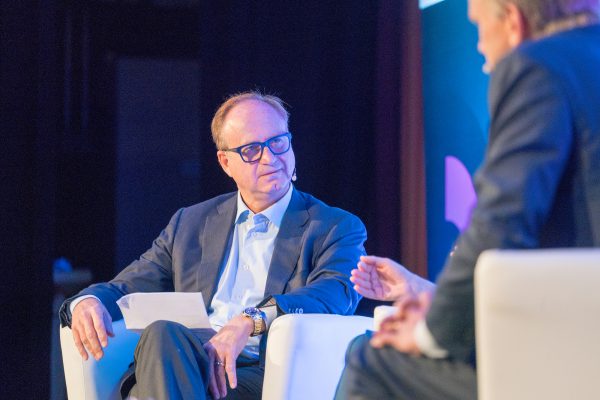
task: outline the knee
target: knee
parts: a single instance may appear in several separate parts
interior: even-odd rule
[[[350,365],[354,363],[361,358],[362,358],[361,354],[362,354],[366,346],[369,346],[370,335],[364,334],[358,336],[352,340],[349,344],[347,348],[345,357],[346,365]]]
[[[179,334],[179,333],[183,332],[186,328],[182,325],[176,322],[163,320],[159,320],[153,322],[145,328],[142,334],[142,337],[155,338],[159,338],[166,337]]]
[[[145,354],[149,351],[157,352],[161,353],[163,349],[172,346],[179,341],[178,338],[182,338],[185,334],[186,327],[178,323],[170,321],[159,320],[152,323],[145,328],[142,334],[138,345],[138,349],[144,349]]]

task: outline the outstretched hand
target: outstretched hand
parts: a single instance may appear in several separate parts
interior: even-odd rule
[[[354,289],[360,294],[368,298],[381,301],[398,301],[408,296],[415,296],[422,292],[429,292],[433,290],[436,285],[411,272],[401,265],[391,259],[374,256],[362,256],[358,264],[356,269],[352,270],[350,280],[354,285]]]

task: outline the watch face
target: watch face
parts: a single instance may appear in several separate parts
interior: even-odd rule
[[[244,314],[248,315],[249,316],[254,316],[260,313],[260,312],[261,311],[254,307],[249,307],[243,310]]]

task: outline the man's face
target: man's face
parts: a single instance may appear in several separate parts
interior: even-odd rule
[[[510,42],[509,22],[506,14],[498,4],[493,0],[468,0],[469,5],[468,10],[469,18],[478,28],[478,50],[485,58],[484,72],[490,73],[499,61],[514,47]]]
[[[279,200],[288,190],[295,165],[295,158],[292,148],[284,154],[275,155],[265,146],[261,159],[254,163],[245,163],[237,152],[218,151],[217,156],[222,167],[227,174],[233,178],[247,206],[255,212],[261,211]],[[237,147],[254,142],[263,142],[273,137],[286,132],[288,128],[284,119],[273,107],[268,104],[258,100],[251,99],[243,101],[235,106],[228,112],[223,125],[222,134],[228,149]]]

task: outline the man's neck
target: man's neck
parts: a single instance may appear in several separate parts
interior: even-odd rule
[[[291,182],[286,189],[279,192],[276,198],[265,194],[264,198],[252,196],[247,196],[240,192],[243,201],[246,206],[255,214],[262,212],[276,203],[284,197],[290,188]]]

